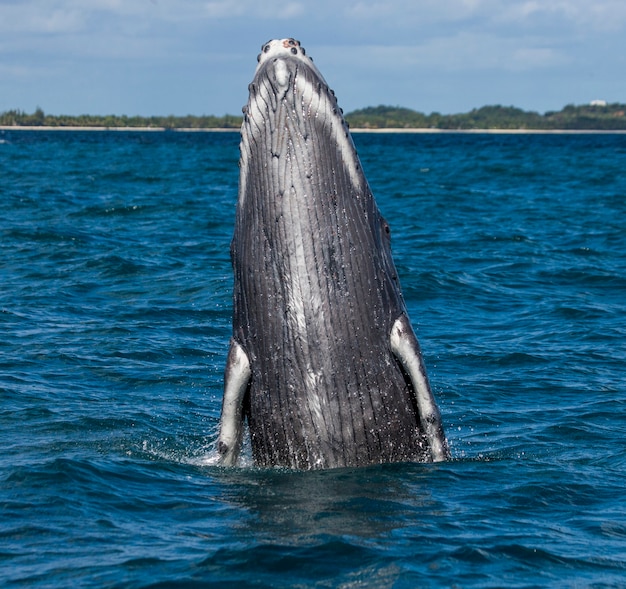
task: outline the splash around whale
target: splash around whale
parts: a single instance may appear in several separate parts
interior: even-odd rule
[[[390,462],[423,462],[447,460],[450,456],[438,408],[430,388],[420,348],[409,320],[391,254],[390,229],[377,207],[334,93],[298,41],[284,38],[262,45],[241,128],[239,193],[231,254],[234,272],[233,331],[225,372],[225,385],[217,448],[221,465],[236,465],[245,424],[249,427],[254,464],[305,469],[348,467]]]

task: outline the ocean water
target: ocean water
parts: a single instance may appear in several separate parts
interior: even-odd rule
[[[0,136],[0,585],[7,587],[202,587],[206,586],[410,588],[417,587],[626,587],[626,135],[359,134],[354,137],[366,174],[391,228],[394,254],[411,318],[419,337],[454,459],[442,464],[403,464],[313,472],[292,472],[251,467],[219,468],[210,464],[219,419],[223,370],[231,328],[231,274],[229,250],[237,191],[238,133],[45,132],[1,132]]]

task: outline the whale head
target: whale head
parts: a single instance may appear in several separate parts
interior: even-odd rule
[[[311,152],[311,144],[324,151],[336,150],[340,155],[343,164],[355,191],[360,192],[368,190],[348,127],[334,93],[312,60],[298,41],[292,38],[268,41],[262,46],[253,80],[249,86],[249,99],[243,110],[244,118],[241,131],[240,196],[245,196],[251,157],[259,158],[272,157],[277,160],[270,166],[277,175],[275,179],[284,187],[287,180],[285,166],[297,159],[306,166],[306,154]]]

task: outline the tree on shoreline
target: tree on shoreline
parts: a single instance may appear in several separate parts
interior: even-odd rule
[[[435,112],[428,115],[407,108],[382,105],[356,110],[346,115],[347,122],[353,128],[376,129],[421,129],[462,130],[482,129],[525,130],[626,130],[626,103],[603,104],[568,105],[560,111],[552,111],[542,114],[517,108],[498,105],[485,106],[466,113],[445,115]],[[38,106],[32,115],[19,110],[10,110],[0,114],[0,126],[13,127],[54,127],[137,128],[181,129],[239,129],[242,117],[231,115],[218,116],[208,115],[165,116],[87,115],[48,115]]]
[[[227,128],[239,129],[241,123],[241,117],[226,115],[219,117],[208,115],[197,116],[189,115],[180,117],[172,115],[166,116],[152,116],[148,117],[120,115],[46,115],[42,109],[38,107],[33,115],[19,110],[10,110],[0,114],[0,126],[31,127],[85,127],[108,128],[161,128],[168,129],[187,128],[196,129]]]
[[[514,107],[504,107],[500,105],[485,106],[467,113],[444,115],[435,112],[428,115],[404,108],[387,106],[370,107],[351,112],[345,118],[351,126],[357,128],[385,129],[398,128],[427,128],[447,130],[496,129],[513,130],[626,130],[626,104],[615,103],[604,105],[568,105],[560,111],[551,111],[542,115],[536,112],[527,111]]]

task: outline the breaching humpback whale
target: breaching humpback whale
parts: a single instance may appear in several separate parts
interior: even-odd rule
[[[450,458],[439,412],[428,381],[419,345],[408,318],[391,252],[389,227],[377,207],[334,94],[297,40],[273,40],[262,46],[241,127],[239,191],[231,253],[234,272],[233,331],[225,372],[225,385],[217,448],[221,465],[237,464],[245,420],[248,424],[254,462],[258,465],[308,469],[346,467],[401,461],[426,462]]]

